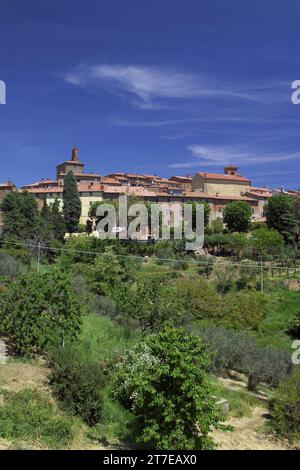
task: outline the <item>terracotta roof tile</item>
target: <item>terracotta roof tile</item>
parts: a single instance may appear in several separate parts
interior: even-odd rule
[[[199,175],[206,179],[210,179],[227,180],[238,181],[245,182],[249,182],[251,181],[247,178],[243,177],[239,175],[230,175],[224,174],[212,173],[198,172],[197,175]]]

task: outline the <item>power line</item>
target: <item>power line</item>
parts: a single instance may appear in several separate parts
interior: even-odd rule
[[[100,253],[96,251],[78,250],[71,249],[67,248],[57,247],[52,247],[47,245],[43,245],[39,243],[35,244],[34,243],[16,242],[4,240],[1,240],[0,243],[5,244],[16,246],[20,246],[28,248],[33,248],[38,250],[38,262],[40,262],[39,254],[41,250],[47,250],[61,252],[65,252],[77,254],[81,254],[97,256],[99,253],[103,256],[114,256],[118,258],[128,258],[145,261],[147,258],[143,256],[137,255],[126,255],[111,253]],[[270,266],[263,263],[259,264],[246,264],[242,262],[238,263],[230,263],[231,266],[242,267],[247,267],[254,268],[258,270],[261,266],[262,269],[270,269],[285,270],[289,269],[300,273],[300,268],[287,266]],[[184,260],[168,258],[164,258],[150,257],[151,261],[191,264],[201,265],[208,266],[211,260],[220,259],[216,257],[210,258],[206,261],[192,260]]]

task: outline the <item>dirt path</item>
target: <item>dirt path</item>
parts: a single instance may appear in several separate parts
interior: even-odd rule
[[[235,417],[230,417],[226,423],[234,427],[234,431],[220,431],[216,430],[211,434],[219,450],[287,450],[293,448],[300,450],[300,445],[292,447],[286,442],[274,438],[264,432],[264,427],[267,421],[265,414],[267,410],[261,406],[256,406],[252,411],[251,416],[239,418]],[[47,383],[47,376],[49,371],[43,362],[30,363],[12,362],[0,367],[0,388],[16,391],[25,388],[37,388],[51,398],[51,392]],[[88,428],[83,424],[76,427],[76,438],[69,448],[72,449],[78,449],[95,450],[104,449],[102,445],[88,438]],[[234,390],[240,389],[243,384],[226,379],[222,381],[223,384]],[[9,449],[14,448],[14,443],[0,438],[0,450]],[[38,448],[35,444],[34,448]],[[26,442],[24,446],[26,449]]]
[[[232,417],[225,423],[234,427],[234,431],[223,431],[215,430],[212,435],[213,438],[219,450],[288,450],[293,448],[299,450],[300,450],[300,446],[290,446],[287,442],[280,440],[280,441],[265,433],[263,429],[267,421],[266,415],[266,410],[262,407],[254,407],[251,416],[239,418]]]

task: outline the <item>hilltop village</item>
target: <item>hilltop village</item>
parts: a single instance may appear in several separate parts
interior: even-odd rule
[[[266,203],[271,196],[279,192],[293,196],[300,196],[300,191],[288,191],[254,187],[250,179],[241,175],[236,165],[229,165],[224,168],[224,173],[211,173],[203,171],[198,172],[193,176],[173,176],[166,178],[155,175],[138,174],[121,172],[113,173],[103,176],[98,173],[85,172],[85,164],[79,159],[79,148],[75,145],[72,150],[71,158],[57,165],[55,179],[44,179],[26,185],[19,189],[35,194],[39,209],[43,207],[44,203],[51,204],[57,199],[62,203],[62,198],[64,179],[68,172],[72,171],[76,177],[82,208],[80,223],[85,224],[88,219],[89,210],[93,203],[102,201],[106,199],[112,200],[122,195],[135,196],[148,202],[207,202],[210,207],[210,219],[214,220],[218,218],[222,219],[224,210],[227,204],[233,201],[245,201],[252,207],[252,221],[263,221]],[[5,183],[0,184],[0,201],[9,192],[17,189],[12,180]]]

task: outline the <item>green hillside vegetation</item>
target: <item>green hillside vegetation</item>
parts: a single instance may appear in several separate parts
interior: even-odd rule
[[[274,227],[274,213],[282,207],[282,201],[274,201],[267,226],[253,226],[246,224],[244,207],[228,208],[232,232],[227,232],[222,226],[216,235],[206,229],[205,250],[202,254],[186,253],[183,242],[173,240],[154,243],[142,243],[113,240],[101,240],[82,234],[61,242],[59,236],[41,247],[35,243],[11,237],[11,221],[13,216],[20,217],[20,230],[26,222],[23,214],[17,214],[17,201],[9,197],[3,206],[7,227],[1,240],[0,259],[0,334],[8,346],[8,353],[15,361],[22,360],[26,366],[41,357],[46,371],[45,390],[39,386],[36,393],[26,386],[20,390],[8,389],[3,382],[0,409],[0,437],[18,446],[18,442],[50,448],[73,448],[75,439],[84,434],[85,445],[140,447],[159,449],[214,449],[213,431],[230,432],[224,423],[224,416],[216,403],[219,398],[228,398],[230,406],[229,416],[241,417],[250,415],[256,406],[269,406],[270,428],[281,438],[298,439],[299,421],[297,413],[290,417],[289,410],[298,407],[298,391],[299,375],[291,360],[291,343],[297,337],[300,299],[298,227],[291,213],[286,228],[282,217],[280,226]],[[51,218],[45,209],[42,214],[27,208],[36,201],[26,197],[18,210],[31,214],[44,243],[51,232]],[[242,378],[243,388],[238,390],[228,387],[229,381],[238,374]],[[271,402],[260,405],[257,397],[262,391]],[[234,232],[238,223],[242,225],[241,233]],[[294,392],[289,393],[287,384],[292,384]],[[238,220],[234,224],[234,218],[241,209]],[[293,206],[290,201],[287,206],[291,212]],[[19,423],[13,417],[20,413]],[[74,215],[73,230],[77,223]]]

